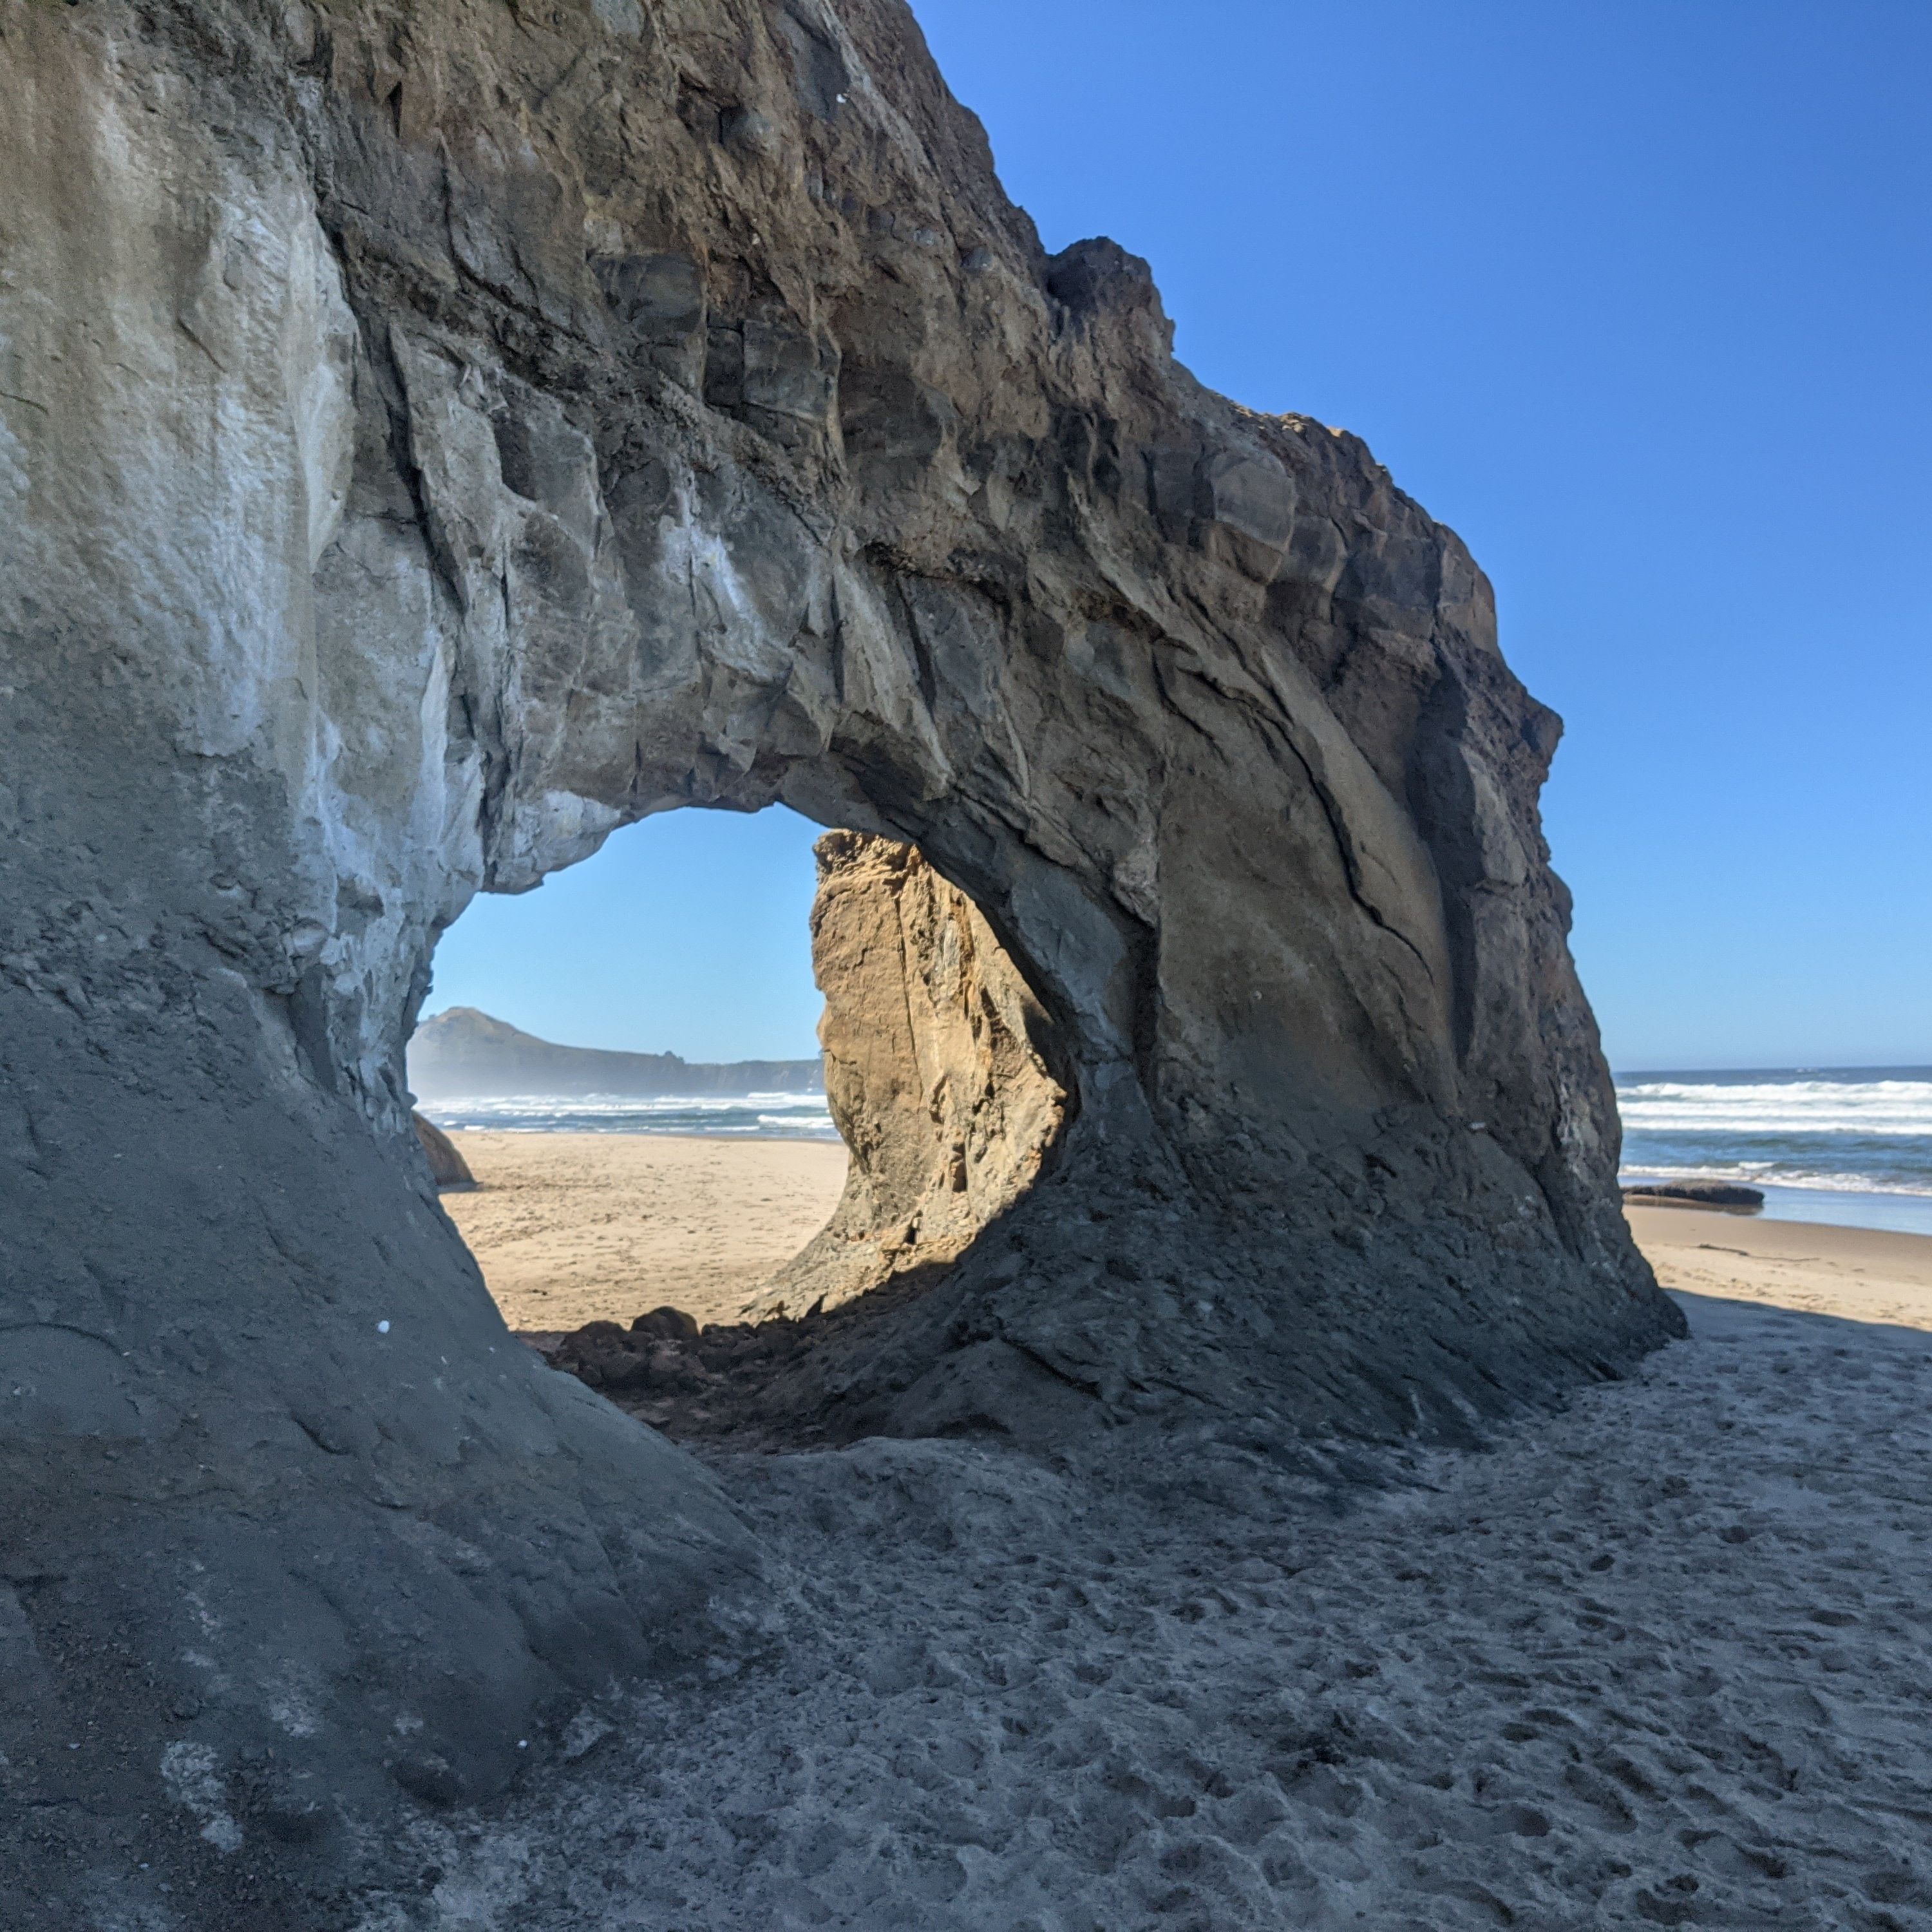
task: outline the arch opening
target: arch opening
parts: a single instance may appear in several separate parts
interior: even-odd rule
[[[844,829],[826,831],[782,808],[763,814],[690,812],[625,829],[551,890],[484,899],[482,920],[438,955],[439,978],[409,1049],[409,1075],[442,1200],[510,1327],[551,1361],[660,1426],[691,1426],[727,1382],[767,1369],[822,1316],[892,1283],[916,1290],[933,1284],[1029,1191],[1048,1160],[1070,1111],[1070,1094],[1050,1070],[1052,1020],[976,904],[910,843]],[[790,1052],[814,1004],[818,1053]]]

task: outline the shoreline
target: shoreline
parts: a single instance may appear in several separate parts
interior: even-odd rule
[[[1932,1196],[1884,1191],[1799,1186],[1768,1181],[1748,1174],[1672,1174],[1670,1180],[1714,1180],[1755,1188],[1766,1196],[1761,1210],[1734,1210],[1766,1221],[1932,1237]],[[1624,1189],[1641,1186],[1650,1176],[1641,1168],[1629,1168],[1619,1178]]]
[[[454,1130],[478,1186],[445,1192],[442,1204],[470,1245],[511,1328],[531,1336],[556,1336],[597,1319],[628,1322],[658,1306],[679,1306],[702,1324],[733,1322],[758,1284],[795,1255],[828,1220],[842,1190],[848,1157],[844,1143],[794,1136],[526,1129]],[[1690,1206],[1639,1204],[1625,1210],[1635,1239],[1666,1290],[1866,1322],[1932,1330],[1932,1234],[1796,1220]]]
[[[758,1145],[775,1142],[814,1144],[847,1151],[843,1139],[818,1134],[731,1129],[706,1132],[685,1129],[656,1129],[574,1127],[566,1129],[508,1125],[483,1128],[446,1125],[424,1115],[460,1145],[470,1138],[496,1136],[555,1140],[580,1138],[602,1142],[634,1139],[652,1142],[682,1141],[710,1144]]]

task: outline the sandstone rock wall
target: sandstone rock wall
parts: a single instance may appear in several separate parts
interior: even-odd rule
[[[418,1112],[412,1115],[412,1124],[417,1141],[427,1162],[432,1180],[437,1188],[474,1186],[474,1178],[463,1155],[449,1136]]]
[[[380,1816],[399,1789],[436,1802],[500,1789],[585,1686],[766,1630],[776,1590],[698,1467],[512,1348],[412,1149],[402,1061],[436,938],[479,889],[519,889],[653,811],[785,801],[824,823],[908,842],[976,904],[1041,1003],[1069,1114],[1048,1172],[926,1292],[862,1297],[830,1316],[766,1400],[824,1430],[1221,1429],[1265,1447],[1310,1430],[1447,1432],[1628,1360],[1676,1319],[1630,1247],[1615,1198],[1616,1118],[1535,806],[1558,730],[1504,664],[1482,573],[1353,437],[1300,417],[1263,418],[1205,391],[1180,368],[1146,266],[1102,241],[1046,256],[896,0],[0,0],[0,1487],[8,1497],[0,1624],[28,1707],[4,1768],[20,1896],[115,1870],[129,1842],[230,1916],[292,1864],[332,1885],[397,1854]]]
[[[819,886],[812,916],[814,970],[826,1002],[820,1027],[828,1106],[852,1156],[846,1189],[828,1226],[753,1300],[754,1314],[800,1314],[837,1305],[912,1270],[933,1271],[957,1259],[986,1226],[1012,1208],[1035,1182],[1063,1125],[1067,1099],[1035,1045],[1048,1036],[1050,1021],[973,904],[904,843],[836,831],[818,842]]]

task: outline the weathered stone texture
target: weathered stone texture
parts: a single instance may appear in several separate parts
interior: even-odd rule
[[[446,1133],[418,1113],[412,1114],[412,1124],[418,1144],[427,1162],[433,1181],[438,1189],[474,1186],[474,1177],[460,1151]]]
[[[0,0],[0,1366],[6,1642],[50,1712],[5,1766],[20,1890],[122,1857],[118,1820],[146,1816],[155,1867],[232,1893],[290,1858],[346,1883],[392,1840],[348,1831],[397,1782],[430,1801],[496,1789],[585,1684],[764,1628],[772,1586],[698,1467],[511,1345],[413,1150],[401,1060],[436,937],[479,888],[520,889],[652,811],[786,801],[825,824],[908,842],[976,905],[1040,1005],[1068,1116],[1046,1174],[926,1293],[860,1299],[768,1396],[833,1432],[1194,1423],[1277,1444],[1300,1430],[1447,1431],[1630,1359],[1676,1320],[1629,1245],[1615,1196],[1616,1117],[1535,807],[1558,729],[1504,665],[1483,575],[1350,435],[1236,407],[1181,370],[1145,265],[1101,241],[1046,258],[896,0]],[[121,1756],[64,1750],[97,1721]]]
[[[752,1312],[802,1314],[837,1305],[914,1270],[928,1272],[951,1263],[1031,1187],[1063,1125],[1066,1098],[1034,1045],[1050,1033],[1049,1019],[969,898],[936,874],[914,848],[896,842],[836,831],[818,842],[819,886],[812,916],[814,972],[826,1001],[820,1028],[828,1106],[852,1156],[845,1190],[828,1226],[754,1298]]]

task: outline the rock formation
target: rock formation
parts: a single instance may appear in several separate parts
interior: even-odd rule
[[[589,1684],[759,1640],[776,1615],[758,1553],[696,1464],[512,1343],[410,1145],[403,1054],[436,939],[478,890],[520,890],[631,820],[676,806],[790,804],[823,823],[908,842],[976,906],[1038,1001],[1068,1116],[1045,1174],[933,1285],[851,1303],[770,1394],[828,1431],[1221,1430],[1263,1450],[1306,1430],[1444,1432],[1629,1360],[1676,1320],[1628,1244],[1615,1192],[1616,1116],[1536,812],[1558,727],[1504,666],[1481,572],[1348,434],[1227,402],[1180,369],[1146,266],[1103,240],[1046,256],[894,0],[0,0],[0,1480],[11,1895],[92,1898],[138,1857],[222,1924],[286,1924],[288,1885],[355,1884],[400,1841],[356,1821],[499,1789]]]
[[[1742,1185],[1712,1181],[1692,1181],[1673,1183],[1646,1182],[1624,1186],[1621,1190],[1623,1199],[1636,1203],[1654,1202],[1755,1211],[1762,1209],[1766,1198],[1762,1190]]]
[[[418,1112],[412,1114],[412,1123],[418,1143],[428,1162],[433,1181],[439,1190],[449,1187],[474,1186],[474,1177],[463,1156],[447,1135]]]
[[[687,1062],[677,1054],[633,1053],[562,1046],[534,1036],[473,1008],[455,1007],[442,1012],[418,1027],[409,1042],[406,1077],[419,1097],[455,1099],[496,1095],[584,1096],[595,1094],[629,1096],[742,1095],[764,1092],[816,1093],[824,1088],[823,1068],[818,1058],[715,1064]]]
[[[754,1312],[805,1312],[844,1302],[910,1270],[930,1270],[952,1262],[1030,1187],[1064,1121],[1066,1096],[1034,1045],[1051,1033],[1048,1017],[970,901],[904,843],[838,831],[818,842],[819,886],[812,916],[814,973],[826,1001],[820,1028],[829,1107],[852,1156],[844,1194],[826,1228],[754,1300]]]

